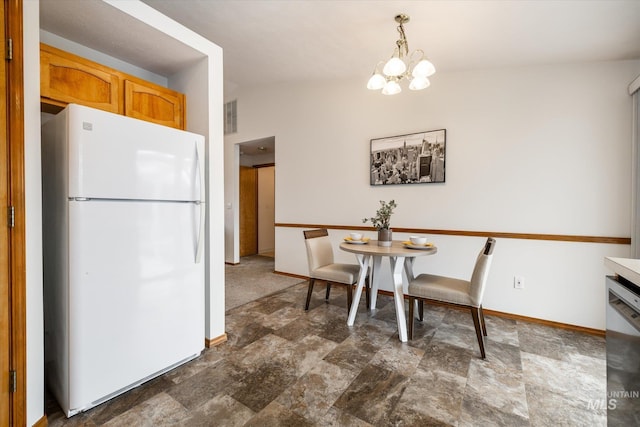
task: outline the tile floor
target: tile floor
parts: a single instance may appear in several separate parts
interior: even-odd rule
[[[226,310],[237,307],[264,296],[289,287],[300,282],[300,279],[273,273],[274,269],[274,258],[261,255],[242,256],[239,264],[225,266],[225,304]]]
[[[597,404],[606,396],[605,347],[603,338],[487,315],[487,360],[480,360],[471,317],[468,313],[425,304],[425,321],[417,324],[413,342],[403,344],[398,341],[392,297],[380,296],[376,313],[367,313],[362,300],[354,327],[346,326],[346,293],[340,286],[333,289],[329,303],[324,303],[324,288],[317,285],[309,312],[303,310],[307,284],[299,283],[292,287],[227,311],[228,342],[204,352],[201,357],[100,406],[66,420],[55,403],[48,399],[49,426],[442,426],[606,426],[606,412]]]

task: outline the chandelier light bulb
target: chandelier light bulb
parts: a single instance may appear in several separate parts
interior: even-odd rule
[[[415,77],[422,77],[426,78],[434,74],[436,70],[434,65],[429,61],[423,58],[414,68],[412,74]]]
[[[378,90],[382,89],[385,85],[386,84],[386,80],[381,74],[377,73],[373,75],[372,75],[367,84],[367,88],[370,90]]]
[[[385,75],[394,77],[399,76],[406,71],[406,64],[400,58],[396,57],[392,57],[385,65],[383,69],[383,72]]]
[[[387,95],[394,95],[401,92],[401,88],[399,84],[394,80],[389,80],[385,85],[382,91],[382,94]]]
[[[428,78],[424,77],[414,77],[411,81],[409,88],[411,90],[422,90],[426,88],[430,85]]]

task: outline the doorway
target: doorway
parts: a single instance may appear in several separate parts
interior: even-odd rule
[[[239,176],[239,256],[261,255],[274,257],[275,251],[275,137],[270,137],[238,144],[240,153]]]

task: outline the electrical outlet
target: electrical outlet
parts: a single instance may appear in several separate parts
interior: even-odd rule
[[[524,289],[525,285],[525,281],[524,277],[520,276],[515,276],[514,279],[514,288],[517,289]]]

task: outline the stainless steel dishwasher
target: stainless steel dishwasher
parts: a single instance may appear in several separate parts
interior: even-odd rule
[[[606,280],[607,296],[606,321],[607,392],[607,419],[609,427],[622,426],[640,426],[640,287],[619,276],[607,276]]]

